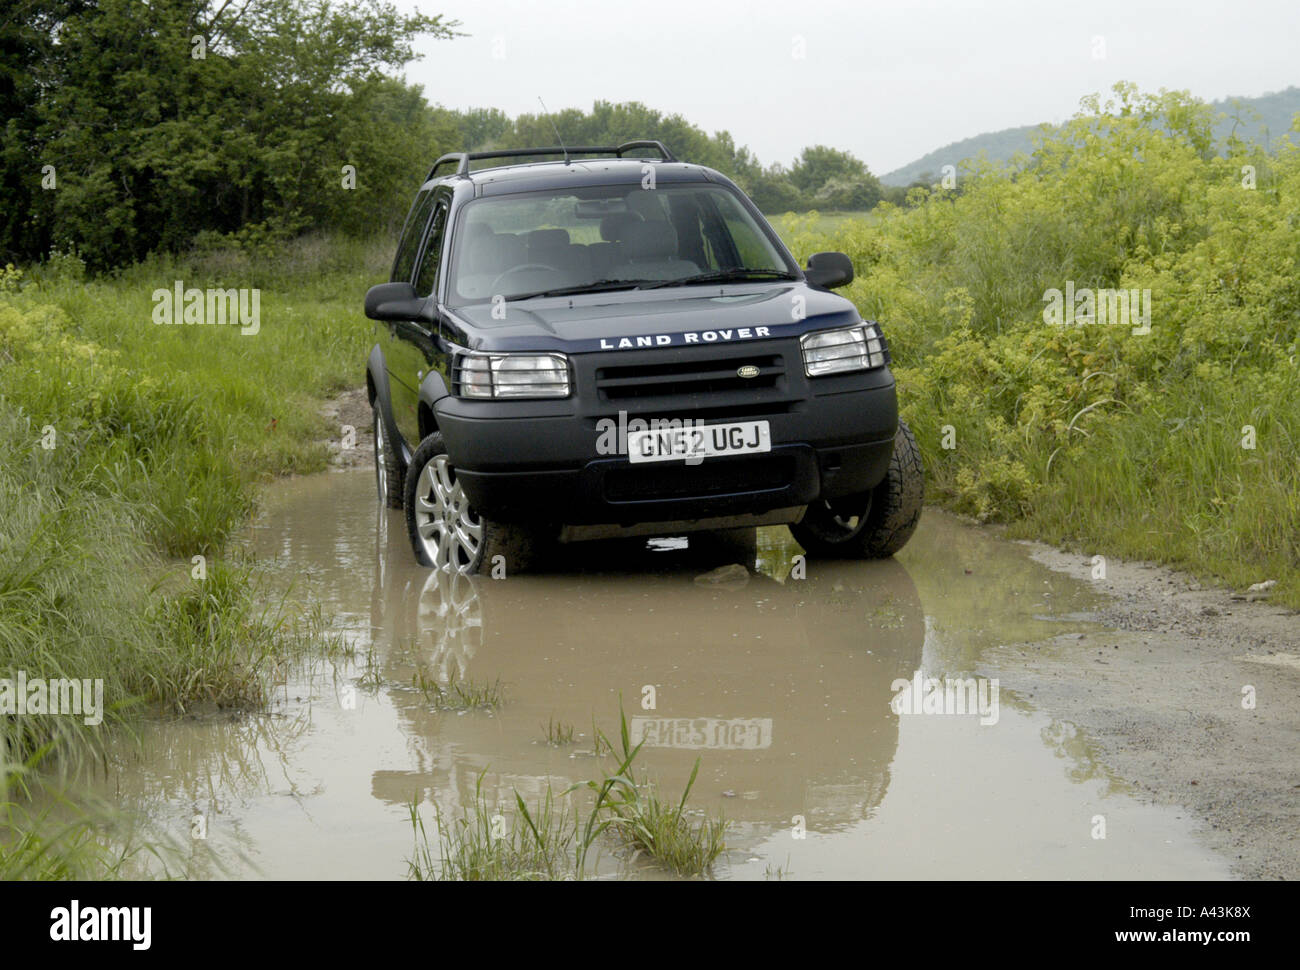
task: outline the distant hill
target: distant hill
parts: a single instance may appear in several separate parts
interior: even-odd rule
[[[1030,152],[1033,146],[1031,136],[1042,125],[1029,125],[982,134],[956,142],[931,152],[900,168],[881,176],[881,183],[892,186],[905,186],[928,174],[938,178],[944,165],[957,165],[963,160],[976,158],[982,153],[995,162],[1007,162],[1018,152]],[[1222,139],[1230,134],[1237,118],[1237,135],[1244,140],[1272,144],[1289,131],[1293,116],[1300,111],[1300,87],[1292,86],[1282,91],[1251,98],[1230,98],[1211,103],[1215,111],[1223,115],[1216,124],[1215,137]]]
[[[977,158],[983,151],[991,161],[1002,162],[1010,160],[1016,152],[1028,152],[1032,149],[1031,135],[1040,125],[1029,125],[982,134],[956,142],[931,152],[904,166],[880,177],[883,184],[893,186],[905,186],[919,179],[928,173],[938,180],[944,165],[957,165],[963,160]]]

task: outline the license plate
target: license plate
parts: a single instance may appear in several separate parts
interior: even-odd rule
[[[629,462],[636,463],[681,460],[694,463],[709,457],[767,452],[771,451],[770,427],[768,421],[751,421],[725,424],[662,428],[631,432],[627,436]]]
[[[702,749],[709,748],[729,750],[770,748],[772,740],[773,721],[769,718],[720,719],[716,718],[666,718],[632,717],[629,726],[630,744],[644,743],[648,747],[663,747],[687,749]]]

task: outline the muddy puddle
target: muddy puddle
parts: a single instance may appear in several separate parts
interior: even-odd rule
[[[356,470],[287,481],[272,488],[250,543],[276,575],[319,600],[354,653],[292,671],[268,714],[178,719],[148,724],[139,749],[123,747],[107,775],[107,795],[148,820],[147,832],[174,847],[134,863],[144,872],[203,878],[403,879],[412,853],[411,803],[431,826],[433,800],[454,817],[481,786],[504,804],[598,776],[591,726],[617,731],[620,702],[643,749],[637,763],[672,797],[701,762],[690,805],[731,821],[716,878],[763,879],[779,870],[792,878],[1226,878],[1227,863],[1201,846],[1185,812],[1142,804],[1097,759],[1087,736],[1036,708],[1004,675],[996,687],[980,675],[980,652],[1002,643],[1043,642],[1043,649],[1069,649],[1066,633],[1094,631],[1092,591],[1031,561],[1026,551],[930,509],[897,562],[796,564],[797,546],[780,527],[745,536],[584,545],[545,575],[474,580],[437,574],[414,564],[399,516],[377,511],[371,473]],[[504,702],[491,713],[438,711],[435,694],[453,682],[501,685]],[[918,670],[922,678],[975,679],[967,713],[941,713],[942,695],[903,693]],[[606,853],[599,870],[612,878],[657,878],[657,870]],[[573,727],[573,743],[549,745],[546,730],[554,723]]]

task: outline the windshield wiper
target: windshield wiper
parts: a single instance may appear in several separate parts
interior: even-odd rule
[[[661,280],[642,286],[643,289],[700,284],[734,282],[757,280],[798,280],[796,275],[788,272],[776,270],[744,268],[733,268],[675,279]]]
[[[582,284],[544,290],[509,296],[506,300],[515,301],[543,297],[549,297],[580,294],[584,293],[607,292],[624,289],[634,289],[643,285],[647,281],[631,279],[605,279]]]
[[[650,289],[676,286],[758,280],[795,280],[799,278],[794,274],[777,270],[742,268],[735,268],[674,279],[661,280],[605,279],[586,283],[519,294],[506,297],[508,301],[520,301],[528,299],[636,289]]]

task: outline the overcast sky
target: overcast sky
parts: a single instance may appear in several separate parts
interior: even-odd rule
[[[1106,90],[1117,80],[1134,80],[1143,90],[1186,89],[1208,100],[1234,95],[1254,96],[1300,83],[1300,0],[1186,0],[1182,2],[1014,0],[871,3],[663,0],[648,2],[564,0],[397,0],[398,7],[447,14],[470,36],[419,45],[425,58],[408,68],[407,79],[423,85],[428,99],[453,108],[497,107],[512,115],[538,111],[539,94],[553,112],[568,107],[589,108],[595,99],[643,102],[666,113],[679,113],[710,133],[725,129],[766,163],[792,160],[804,146],[819,143],[850,150],[881,175],[943,145],[983,132],[1071,117],[1084,94]]]

